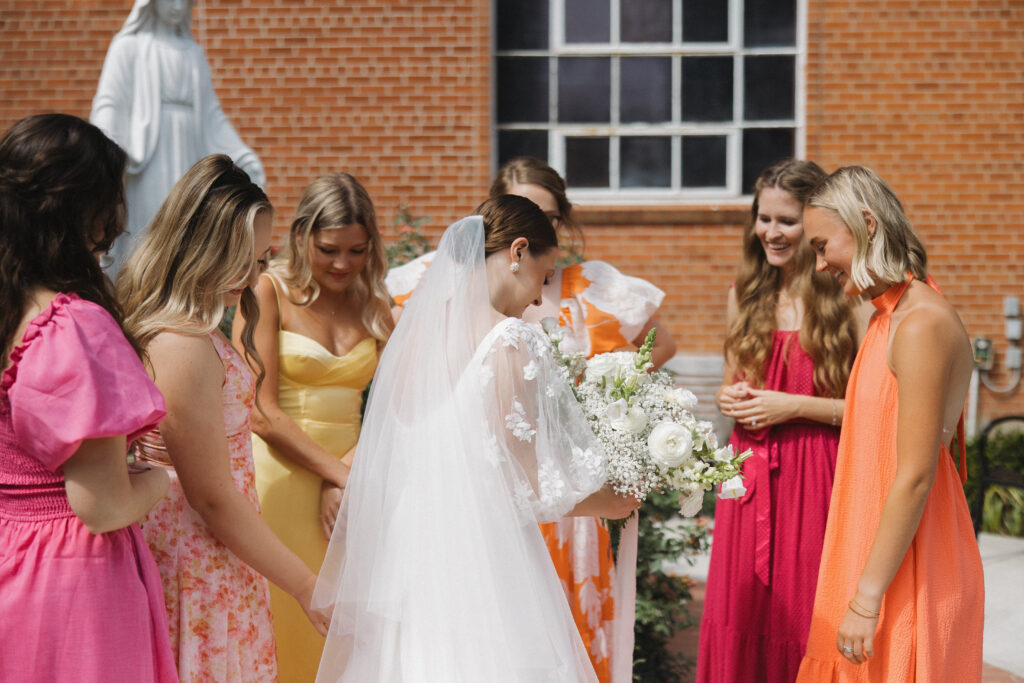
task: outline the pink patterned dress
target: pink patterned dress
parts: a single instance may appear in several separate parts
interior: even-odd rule
[[[746,494],[740,501],[719,500],[716,506],[712,549],[700,638],[697,680],[703,683],[738,682],[794,682],[807,642],[838,448],[839,428],[808,421],[794,421],[751,432],[737,426],[730,440],[736,453],[751,448],[755,454],[744,463]],[[772,351],[765,368],[765,389],[816,396],[813,380],[814,363],[799,344],[799,331],[775,331]]]
[[[176,651],[179,675],[182,681],[221,683],[236,681],[277,681],[277,669],[267,580],[241,560],[211,534],[205,522],[189,505],[179,481],[172,469],[169,493],[143,521],[143,532],[159,568],[163,582],[172,648]],[[231,458],[231,472],[236,487],[258,508],[251,448],[250,412],[254,402],[253,378],[243,359],[217,331],[209,335],[226,371],[222,395],[223,414]],[[148,453],[157,452],[163,443],[150,436]]]
[[[0,681],[7,683],[34,683],[38,681],[73,681],[80,683],[176,682],[158,571],[137,524],[104,534],[92,535],[69,506],[62,467],[85,439],[137,434],[151,429],[164,417],[164,401],[119,327],[105,309],[72,295],[58,293],[47,309],[30,322],[20,343],[11,351],[10,364],[0,378]]]

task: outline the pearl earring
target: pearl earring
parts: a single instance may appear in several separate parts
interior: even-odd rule
[[[518,273],[520,269],[520,266],[519,262],[512,262],[510,265],[510,271],[513,273]]]

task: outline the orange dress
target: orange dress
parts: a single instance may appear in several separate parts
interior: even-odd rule
[[[893,683],[969,682],[981,680],[984,589],[981,561],[962,487],[963,453],[958,474],[956,462],[944,445],[940,451],[936,475],[917,530],[906,555],[883,599],[874,642],[875,656],[860,666],[849,663],[837,649],[837,629],[847,610],[874,541],[881,514],[897,468],[898,385],[886,361],[891,314],[911,281],[895,284],[872,302],[877,309],[857,356],[849,382],[835,476],[807,650],[796,679],[802,683],[862,681]],[[930,277],[927,283],[938,291]]]
[[[542,292],[543,303],[540,308],[530,307],[524,314],[524,319],[536,321],[545,316],[557,316],[561,327],[569,333],[563,349],[571,346],[589,357],[630,346],[656,311],[664,297],[664,292],[644,280],[624,275],[611,265],[600,261],[586,261],[558,269]],[[539,525],[570,605],[575,622],[601,683],[611,682],[614,619],[615,569],[609,533],[599,518],[568,517],[557,522]],[[433,258],[432,252],[391,270],[387,278],[388,289],[397,305],[404,305]]]

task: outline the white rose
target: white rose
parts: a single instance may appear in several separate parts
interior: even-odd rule
[[[680,513],[686,517],[692,517],[699,513],[703,506],[704,493],[704,489],[697,485],[692,485],[692,490],[685,490],[681,492],[679,499]]]
[[[624,399],[619,399],[607,407],[606,411],[606,415],[609,419],[609,423],[612,428],[618,431],[622,431],[637,434],[643,431],[647,425],[648,419],[643,410],[637,407],[628,407]]]
[[[682,465],[691,457],[693,445],[692,435],[690,430],[678,424],[670,422],[662,422],[655,426],[648,438],[647,443],[652,459],[661,469],[665,470]]]
[[[666,400],[677,405],[683,410],[692,411],[698,404],[698,400],[694,393],[684,388],[674,387],[665,388],[664,396]]]
[[[742,478],[738,475],[722,483],[719,498],[730,499],[738,499],[746,495],[746,490],[742,483]]]
[[[619,365],[615,358],[610,354],[600,354],[590,359],[587,364],[586,375],[586,379],[589,381],[599,382],[602,377],[606,377],[610,379],[614,378]]]

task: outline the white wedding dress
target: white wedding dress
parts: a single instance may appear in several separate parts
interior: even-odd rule
[[[373,384],[353,470],[313,601],[317,607],[333,607],[333,617],[317,680],[368,683],[571,683],[597,681],[536,522],[558,520],[605,482],[605,458],[568,386],[558,373],[548,340],[540,330],[516,318],[502,318],[490,306],[484,257],[484,232],[480,216],[453,223],[442,238],[438,255],[409,302],[382,356]]]

